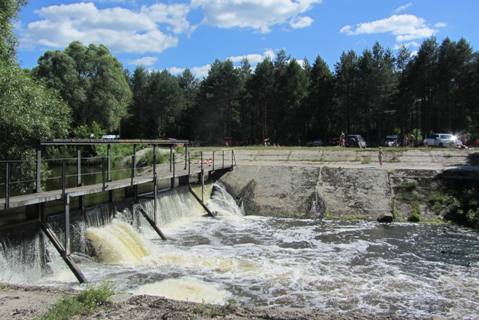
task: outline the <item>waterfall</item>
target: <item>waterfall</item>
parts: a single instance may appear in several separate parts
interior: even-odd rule
[[[212,191],[211,196],[207,203],[208,208],[212,211],[217,213],[220,216],[243,216],[244,214],[243,210],[238,206],[234,198],[229,194],[224,186],[220,183],[214,183]]]
[[[129,224],[115,218],[111,223],[102,227],[91,227],[87,229],[85,235],[93,247],[97,258],[102,262],[110,264],[137,264],[141,263],[142,259],[150,254],[145,242],[137,231]]]

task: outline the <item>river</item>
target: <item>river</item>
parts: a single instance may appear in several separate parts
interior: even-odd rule
[[[370,222],[348,222],[305,220],[250,216],[243,216],[231,197],[220,187],[216,187],[208,206],[219,214],[216,218],[204,217],[200,207],[185,193],[176,192],[174,196],[160,198],[160,211],[169,213],[160,215],[160,224],[169,239],[164,243],[143,223],[139,232],[119,216],[106,227],[90,222],[84,236],[89,239],[97,254],[95,258],[79,254],[75,258],[89,280],[93,282],[110,281],[116,290],[139,294],[150,294],[184,300],[224,304],[232,300],[238,303],[257,306],[280,306],[316,308],[341,313],[352,311],[378,315],[419,316],[435,315],[450,318],[478,319],[479,301],[479,233],[471,230],[449,225],[399,224],[386,225]],[[73,278],[62,264],[58,256],[52,255],[52,274],[34,281],[39,284],[76,286]]]

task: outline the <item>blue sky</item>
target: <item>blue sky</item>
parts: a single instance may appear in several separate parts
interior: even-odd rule
[[[319,53],[332,67],[338,59],[342,51],[352,49],[359,51],[372,46],[375,41],[393,49],[401,45],[407,45],[413,52],[424,38],[434,35],[440,40],[447,36],[453,39],[466,38],[475,49],[479,48],[479,23],[477,19],[479,0],[402,0],[185,0],[181,1],[165,0],[101,0],[87,1],[63,0],[30,0],[28,5],[23,8],[17,22],[16,30],[19,40],[18,58],[23,67],[34,67],[39,56],[47,50],[63,49],[70,41],[79,40],[85,43],[105,43],[127,68],[131,69],[140,64],[152,69],[167,69],[174,73],[180,72],[186,67],[190,68],[200,77],[207,73],[208,65],[216,59],[223,60],[229,58],[238,63],[243,57],[249,57],[253,66],[265,56],[274,57],[275,52],[283,48],[292,56],[300,60],[305,57],[312,61]]]

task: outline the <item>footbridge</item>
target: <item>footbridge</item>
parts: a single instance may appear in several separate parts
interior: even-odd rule
[[[99,203],[111,203],[130,199],[134,204],[143,199],[153,200],[154,206],[153,215],[149,215],[139,206],[134,214],[142,215],[162,240],[167,240],[157,221],[157,198],[160,193],[182,186],[187,186],[195,198],[210,216],[215,216],[205,205],[205,181],[221,176],[225,172],[233,170],[236,164],[234,151],[230,149],[205,152],[191,150],[189,140],[118,140],[96,139],[74,139],[58,140],[40,142],[31,159],[0,161],[0,230],[10,229],[28,224],[36,224],[46,238],[51,242],[80,283],[88,281],[71,258],[71,212],[75,211],[84,216],[87,207]],[[50,215],[62,215],[63,226],[61,238],[55,233],[49,222]],[[130,148],[130,156],[122,159],[114,152],[120,148],[123,154]],[[190,184],[198,185],[200,192],[194,192]],[[64,157],[60,154],[76,154],[76,157]],[[100,156],[88,156],[99,150]]]

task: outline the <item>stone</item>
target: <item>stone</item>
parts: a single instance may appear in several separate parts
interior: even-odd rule
[[[392,213],[391,212],[387,212],[378,216],[377,221],[381,223],[392,223],[394,218]]]

